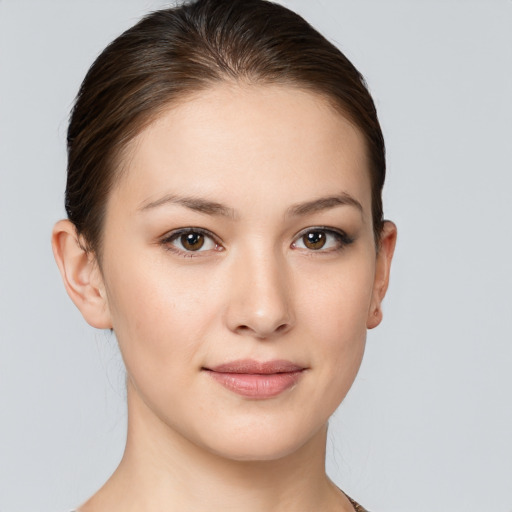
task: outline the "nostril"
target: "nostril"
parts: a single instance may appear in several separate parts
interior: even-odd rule
[[[238,334],[252,334],[258,337],[264,338],[271,337],[277,334],[283,334],[288,329],[289,323],[283,323],[275,328],[270,328],[268,329],[252,327],[244,324],[240,325],[235,329]]]

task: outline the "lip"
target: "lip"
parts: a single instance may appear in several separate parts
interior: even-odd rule
[[[286,360],[274,360],[262,362],[249,359],[243,359],[226,363],[209,368],[203,368],[214,380],[229,390],[239,395],[255,399],[263,399],[275,397],[296,385],[306,368]]]

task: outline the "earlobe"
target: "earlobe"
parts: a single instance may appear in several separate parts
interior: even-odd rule
[[[381,305],[387,290],[389,282],[391,262],[393,257],[397,236],[397,229],[395,224],[390,221],[385,221],[380,240],[379,250],[377,254],[374,284],[372,294],[372,298],[367,319],[367,328],[372,329],[378,326],[381,322],[383,317],[382,312]]]
[[[75,226],[68,220],[60,220],[54,227],[52,234],[52,246],[55,259],[60,271],[67,293],[81,312],[84,318],[91,326],[101,329],[107,329],[112,328],[112,324],[102,277],[96,260],[93,254],[85,250],[79,241]]]

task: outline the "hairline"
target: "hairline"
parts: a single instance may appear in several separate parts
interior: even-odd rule
[[[339,115],[355,129],[362,138],[365,151],[366,168],[370,179],[370,187],[373,192],[370,150],[368,138],[363,128],[358,124],[349,110],[341,101],[315,84],[296,77],[276,77],[272,78],[244,75],[237,77],[224,73],[220,73],[215,77],[205,79],[186,91],[181,91],[174,95],[169,94],[167,99],[163,99],[157,104],[141,113],[126,127],[110,152],[105,157],[105,166],[111,166],[110,180],[106,193],[106,200],[102,203],[101,216],[101,228],[103,228],[110,198],[112,191],[123,179],[127,174],[127,169],[137,147],[137,140],[144,130],[173,110],[188,102],[192,102],[202,94],[217,87],[229,86],[238,89],[257,87],[268,87],[287,88],[303,92],[317,97],[324,106]],[[87,240],[86,246],[88,251],[93,252],[101,268],[101,258],[103,243],[104,229],[100,229],[100,233],[95,247],[91,247]],[[128,131],[130,136],[123,137]]]

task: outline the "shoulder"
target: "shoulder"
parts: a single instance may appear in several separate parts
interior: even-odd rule
[[[368,512],[368,511],[352,499],[348,496],[347,497],[353,506],[355,511],[356,512]]]

